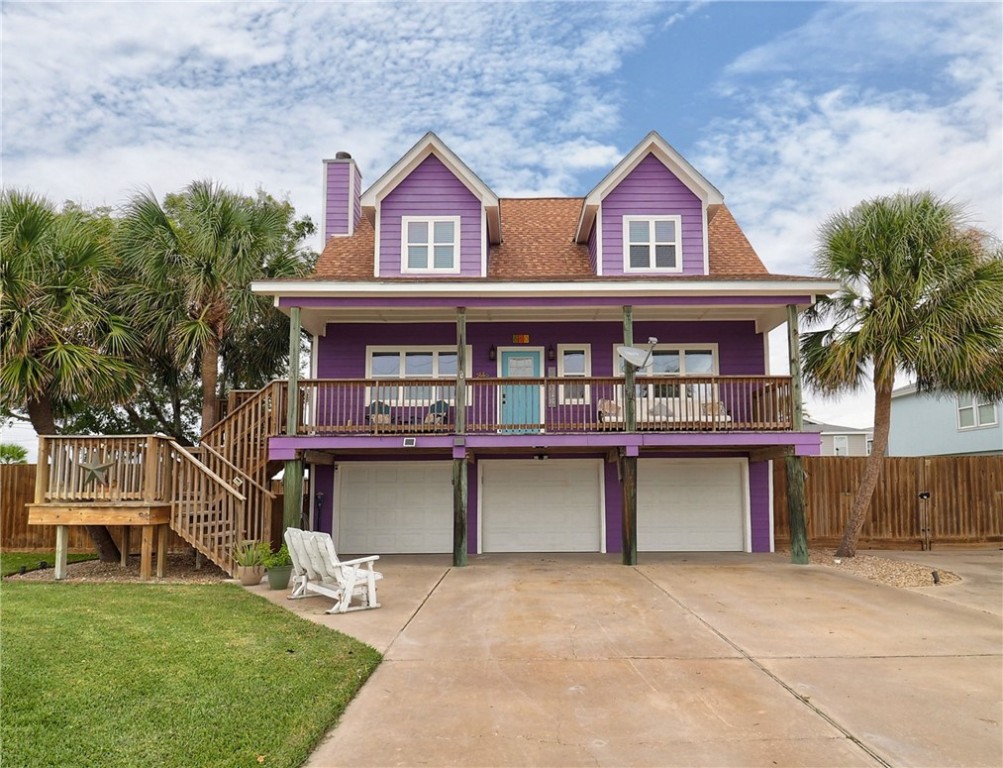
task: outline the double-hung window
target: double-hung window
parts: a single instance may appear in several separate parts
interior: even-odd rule
[[[640,271],[682,272],[681,247],[681,216],[623,216],[624,272]]]
[[[406,216],[402,218],[402,273],[458,273],[460,269],[460,216],[417,217]]]
[[[637,371],[638,396],[656,400],[684,397],[696,398],[702,402],[708,402],[714,399],[714,389],[711,383],[683,384],[677,377],[696,376],[715,376],[717,372],[717,348],[716,344],[698,345],[661,345],[654,346],[647,365]],[[618,372],[622,375],[624,371],[623,361],[614,349]]]
[[[997,421],[996,407],[994,403],[978,396],[960,395],[958,399],[958,429],[971,429],[995,425]]]
[[[454,383],[433,384],[429,379],[442,379],[455,381],[457,373],[456,347],[443,347],[421,346],[402,348],[380,346],[367,348],[367,377],[378,380],[378,384],[372,388],[370,399],[383,401],[389,404],[428,404],[443,400],[451,403],[456,395]],[[417,380],[426,380],[419,383],[394,383],[402,380]],[[468,346],[466,359],[470,360],[470,350]]]
[[[587,378],[591,373],[590,344],[559,344],[558,349],[558,377],[564,380],[560,386],[560,403],[565,404],[586,404],[590,402],[590,387],[584,382],[568,382],[567,379]]]

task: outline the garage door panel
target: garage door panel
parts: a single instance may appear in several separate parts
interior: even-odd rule
[[[336,473],[338,488],[338,546],[340,552],[364,554],[421,553],[443,553],[452,551],[452,491],[451,462],[441,461],[400,463],[378,462],[342,463]]]
[[[745,547],[744,529],[746,516],[744,467],[742,461],[726,459],[645,459],[638,462],[638,548],[643,551],[742,551]]]
[[[509,460],[505,461],[483,461],[481,468],[481,549],[485,552],[565,552],[580,551],[593,552],[601,550],[601,497],[600,462],[592,460],[565,460],[544,462],[533,460]]]

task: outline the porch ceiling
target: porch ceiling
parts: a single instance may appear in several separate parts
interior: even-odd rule
[[[325,335],[327,323],[431,323],[456,322],[456,307],[301,307],[301,325],[314,335]],[[769,331],[787,321],[784,305],[760,306],[699,305],[695,306],[647,306],[632,304],[634,321],[755,321],[757,333]],[[568,306],[466,307],[467,323],[490,322],[621,322],[623,318],[622,306]],[[287,315],[289,308],[280,307]]]

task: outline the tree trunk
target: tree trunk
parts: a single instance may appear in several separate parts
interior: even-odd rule
[[[218,377],[218,341],[214,338],[210,338],[207,342],[202,352],[201,367],[202,391],[203,398],[201,432],[204,435],[217,421],[217,404],[216,393]]]
[[[884,457],[887,452],[890,424],[892,382],[875,382],[875,418],[872,451],[866,462],[864,473],[854,499],[851,515],[836,553],[837,557],[855,557],[857,544],[883,464]]]
[[[56,435],[57,431],[51,401],[46,397],[39,399],[28,399],[27,406],[29,418],[34,429],[39,435]],[[120,558],[120,551],[105,526],[85,526],[101,562],[118,562]]]
[[[55,424],[51,401],[46,397],[38,400],[29,398],[27,402],[27,408],[29,419],[36,433],[40,435],[57,435],[57,428]]]
[[[101,562],[120,562],[121,556],[120,550],[112,538],[108,530],[105,526],[97,525],[84,526],[94,545]]]

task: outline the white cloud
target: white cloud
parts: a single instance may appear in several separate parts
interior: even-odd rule
[[[615,98],[603,76],[618,69],[624,52],[633,51],[662,9],[649,5],[452,3],[399,5],[347,3],[255,4],[138,3],[4,4],[3,111],[4,183],[90,204],[120,202],[136,185],[150,185],[160,196],[206,174],[245,189],[259,183],[274,194],[288,193],[299,211],[320,218],[320,160],[343,148],[356,156],[367,182],[373,180],[425,131],[433,128],[500,193],[570,194],[578,192],[575,174],[619,155],[614,148],[593,138],[612,131],[620,120]]]

